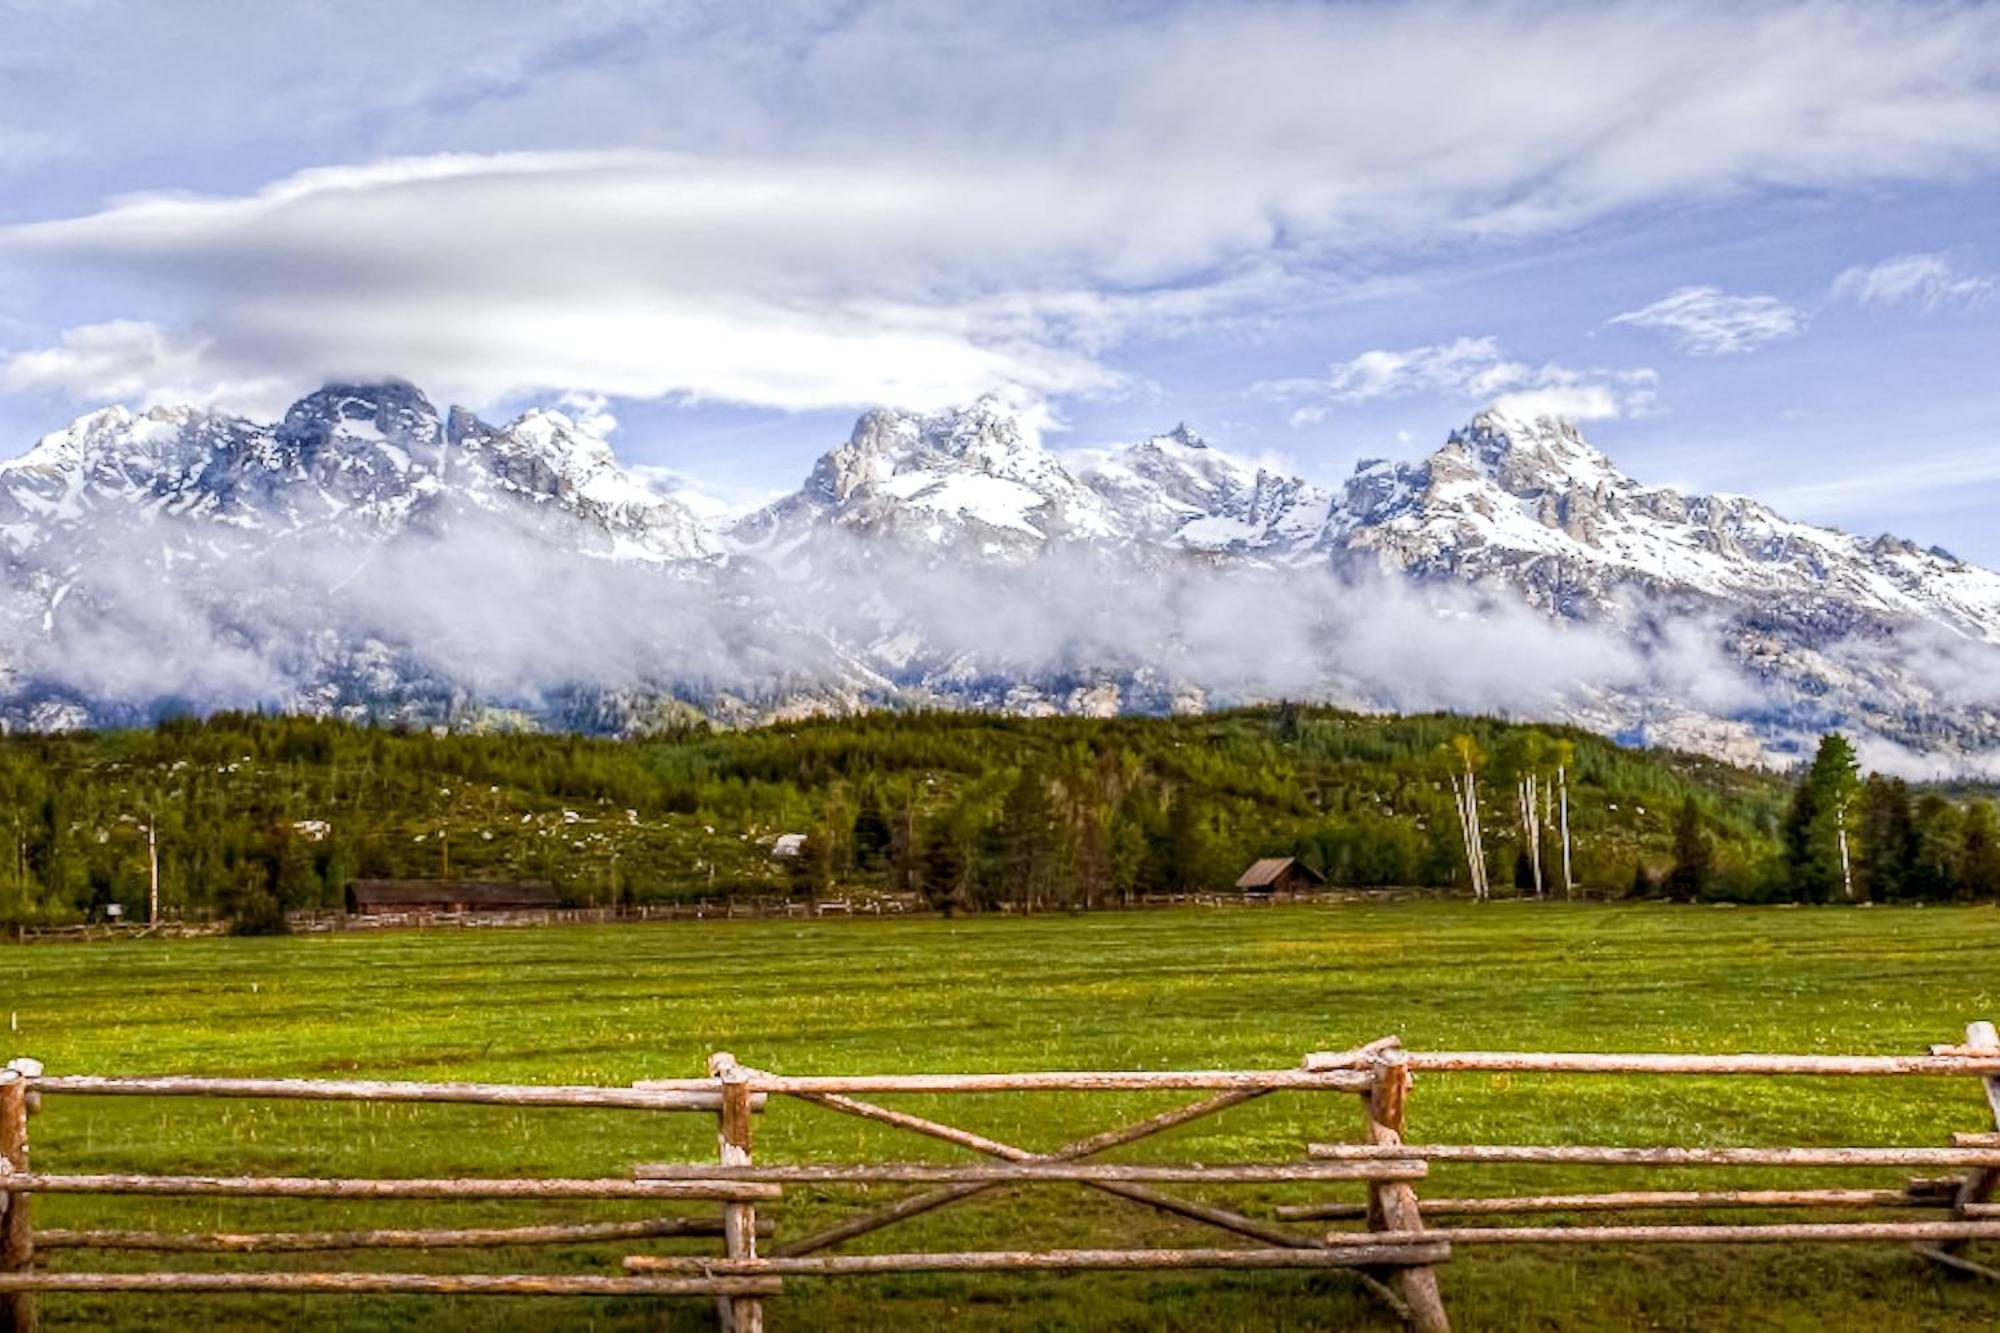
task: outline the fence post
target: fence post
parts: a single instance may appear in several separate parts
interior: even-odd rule
[[[39,1061],[19,1058],[0,1071],[0,1174],[25,1173],[30,1170],[28,1123],[33,1079],[43,1071]],[[33,1263],[33,1243],[30,1215],[30,1196],[25,1193],[8,1193],[0,1197],[6,1205],[0,1216],[0,1272],[27,1272]],[[0,1333],[31,1333],[39,1326],[35,1297],[31,1292],[0,1293]]]
[[[2000,1174],[1988,1166],[1969,1169],[1960,1182],[1953,1198],[1952,1217],[1964,1219],[1968,1205],[1983,1203],[1992,1197]],[[1976,1021],[1966,1026],[1964,1050],[1979,1052],[2000,1051],[2000,1032],[1991,1021]],[[2000,1078],[1988,1076],[1981,1081],[1996,1126],[2000,1126]],[[1946,1255],[1954,1255],[1966,1248],[1964,1241],[1945,1241],[1928,1248]]]
[[[1397,1047],[1378,1051],[1373,1064],[1374,1084],[1365,1099],[1368,1142],[1382,1146],[1402,1145],[1406,1103],[1412,1080],[1407,1053]],[[1449,1333],[1449,1323],[1432,1266],[1423,1265],[1399,1268],[1390,1275],[1391,1285],[1409,1308],[1411,1324],[1420,1333]],[[1369,1185],[1368,1222],[1370,1231],[1416,1231],[1423,1226],[1414,1189],[1406,1182],[1374,1181]]]
[[[721,1166],[747,1166],[752,1164],[751,1141],[752,1111],[748,1074],[729,1052],[718,1052],[710,1057],[709,1070],[721,1083],[718,1144]],[[755,1206],[747,1202],[723,1204],[724,1247],[727,1259],[755,1259],[757,1224]],[[719,1297],[718,1313],[723,1333],[763,1333],[762,1299],[754,1297]]]

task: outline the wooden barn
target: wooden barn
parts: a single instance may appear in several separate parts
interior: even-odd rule
[[[559,906],[559,898],[552,886],[543,882],[494,882],[436,879],[356,879],[346,891],[345,901],[348,914],[366,916],[428,914],[506,913],[553,910]]]
[[[1325,885],[1325,876],[1293,857],[1260,858],[1252,863],[1236,882],[1236,887],[1248,893],[1264,894],[1301,892]]]

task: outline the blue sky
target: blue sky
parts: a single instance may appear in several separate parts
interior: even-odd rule
[[[1801,517],[1906,535],[2000,566],[2000,356],[2000,10],[1984,5],[916,4],[138,4],[0,0],[0,454],[104,402],[196,401],[262,416],[328,377],[395,374],[496,415],[538,400],[603,405],[623,458],[678,469],[733,497],[792,486],[867,404],[933,407],[1000,392],[1051,425],[1051,444],[1096,445],[1189,422],[1220,443],[1334,482],[1361,456],[1416,456],[1490,399],[1510,396],[1586,417],[1589,435],[1640,478],[1756,494]]]

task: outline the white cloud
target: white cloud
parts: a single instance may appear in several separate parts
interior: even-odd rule
[[[1108,353],[1124,340],[1261,308],[1300,275],[1441,240],[1547,233],[1648,204],[1776,188],[1836,189],[1962,172],[2000,160],[2000,10],[1827,3],[1724,5],[1169,6],[1138,21],[1122,8],[857,4],[819,13],[767,5],[642,11],[606,0],[516,15],[441,2],[399,24],[399,59],[379,59],[379,24],[289,12],[250,23],[227,4],[171,14],[123,5],[59,7],[12,25],[0,73],[63,68],[64,79],[0,79],[0,122],[75,144],[171,181],[169,150],[210,163],[272,125],[296,127],[296,154],[397,157],[293,174],[229,198],[129,198],[86,217],[0,229],[0,261],[37,274],[60,310],[66,283],[142,285],[215,383],[397,372],[473,402],[544,389],[649,399],[672,394],[798,409],[886,401],[925,407],[999,388],[1039,397],[1119,389]],[[42,318],[49,344],[83,316]]]
[[[1806,475],[1762,490],[1760,496],[1783,510],[1823,518],[1879,514],[1885,504],[1893,502],[1906,511],[1934,511],[1991,505],[1989,488],[2000,475],[2000,444],[1983,443],[1951,448],[1933,440],[1926,440],[1924,449],[1871,453],[1865,461],[1825,470],[1813,469]]]
[[[223,382],[212,377],[205,343],[175,336],[146,321],[119,320],[69,328],[55,346],[0,354],[0,391],[63,397],[77,403],[98,404],[110,401],[136,401],[147,406],[166,401],[204,405],[222,403],[245,410],[281,411],[284,400],[281,383],[271,377]]]
[[[1748,353],[1772,341],[1797,334],[1804,325],[1803,313],[1770,295],[1734,295],[1712,286],[1689,286],[1678,289],[1648,306],[1613,317],[1609,322],[1665,331],[1681,349],[1695,355],[1710,356]]]
[[[1995,281],[1990,276],[1959,273],[1946,255],[1939,253],[1911,253],[1887,259],[1871,266],[1857,266],[1844,270],[1833,284],[1833,295],[1866,306],[1916,305],[1927,312],[1977,301],[1994,291]]]
[[[1605,384],[1575,384],[1528,389],[1499,395],[1491,404],[1493,409],[1513,416],[1527,418],[1550,417],[1581,421],[1615,418],[1629,413],[1629,403]]]
[[[1373,349],[1331,366],[1325,378],[1270,381],[1253,386],[1253,392],[1269,398],[1312,400],[1292,414],[1294,428],[1324,419],[1327,402],[1361,402],[1426,394],[1483,403],[1524,416],[1557,416],[1579,421],[1642,414],[1655,406],[1659,377],[1651,368],[1573,368],[1550,362],[1537,366],[1507,357],[1494,336],[1481,336],[1404,349]]]
[[[619,422],[606,397],[600,394],[570,391],[558,396],[557,405],[567,413],[582,430],[601,439],[608,439],[618,428]]]

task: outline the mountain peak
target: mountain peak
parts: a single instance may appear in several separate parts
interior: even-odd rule
[[[293,404],[274,432],[277,442],[309,465],[322,455],[379,449],[383,445],[406,451],[414,448],[427,453],[440,443],[444,432],[437,410],[416,387],[398,379],[372,383],[330,384]]]
[[[1586,440],[1575,422],[1556,416],[1490,408],[1477,414],[1467,426],[1452,432],[1443,448],[1432,457],[1432,468],[1453,471],[1448,457],[1456,451],[1512,494],[1525,496],[1554,491],[1588,490],[1632,484],[1610,459]]]
[[[522,414],[507,429],[507,433],[517,440],[530,445],[550,458],[570,461],[580,466],[592,468],[615,465],[616,459],[610,444],[599,435],[585,428],[567,414],[553,408],[534,408]]]

